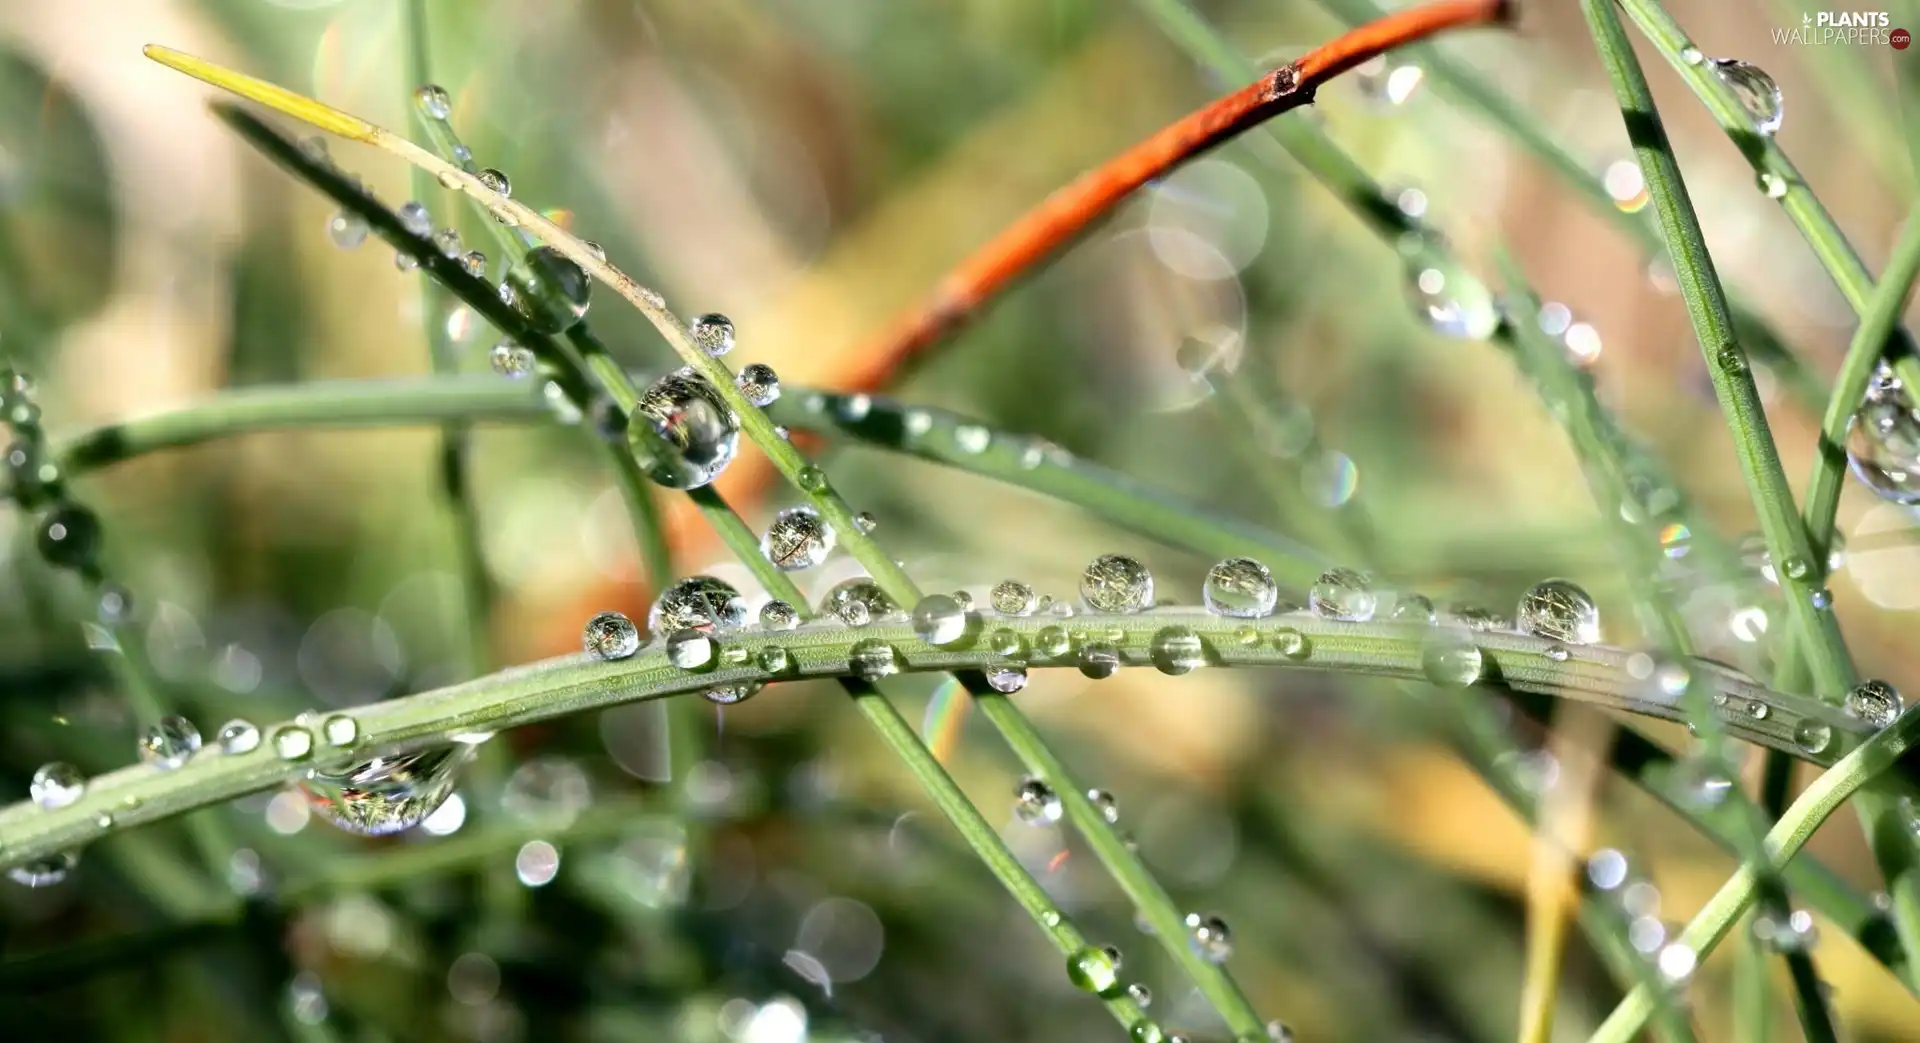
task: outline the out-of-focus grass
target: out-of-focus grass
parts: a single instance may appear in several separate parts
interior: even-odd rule
[[[1214,90],[1127,6],[1078,1],[672,3],[432,4],[435,66],[477,157],[512,174],[516,198],[556,208],[685,313],[725,311],[742,330],[733,362],[768,361],[790,382],[833,386],[861,337],[1032,200]],[[723,1038],[769,1042],[795,996],[818,1039],[1083,1038],[1113,1029],[1070,991],[1053,958],[832,692],[789,685],[708,721],[694,791],[707,827],[684,855],[693,891],[684,905],[601,842],[564,845],[561,879],[505,908],[477,903],[470,874],[438,873],[374,892],[353,890],[115,971],[0,1000],[31,1038],[219,1038],[275,1024],[269,1007],[301,970],[317,976],[340,1039]],[[1624,625],[1628,604],[1571,456],[1508,359],[1484,345],[1435,339],[1411,318],[1399,264],[1313,184],[1229,146],[1151,190],[969,329],[898,394],[979,414],[1258,523],[1275,519],[1219,413],[1173,362],[1190,338],[1237,337],[1243,377],[1310,410],[1321,444],[1347,457],[1395,580],[1501,606],[1541,575],[1573,575]],[[398,127],[407,123],[398,4],[77,2],[0,8],[6,62],[37,74],[0,76],[0,347],[37,376],[55,430],[181,400],[222,384],[423,371],[419,286],[374,245],[341,252],[326,240],[327,209],[217,129],[190,90],[137,57],[150,39],[209,54]],[[1519,985],[1524,830],[1384,693],[1363,684],[1206,671],[1177,680],[1128,672],[1100,684],[1042,671],[1022,699],[1082,774],[1119,795],[1123,822],[1175,895],[1234,923],[1236,976],[1304,1039],[1507,1038]],[[155,661],[206,732],[227,716],[360,700],[449,680],[460,632],[437,598],[459,564],[436,498],[433,438],[421,432],[267,434],[133,464],[85,482],[108,525],[110,556],[145,603]],[[1753,527],[1679,302],[1646,279],[1636,248],[1490,129],[1420,88],[1396,104],[1349,80],[1324,90],[1313,114],[1382,180],[1424,192],[1429,213],[1470,259],[1510,241],[1539,289],[1597,330],[1600,393],[1726,531]],[[592,611],[647,607],[617,498],[595,459],[565,434],[517,429],[476,434],[477,498],[487,562],[500,587],[494,656],[506,663],[571,648]],[[1113,548],[1142,553],[1170,598],[1193,601],[1204,566],[1024,494],[860,449],[835,455],[836,480],[930,590],[1017,576],[1066,595],[1087,558]],[[0,600],[0,668],[8,679],[0,778],[18,795],[36,764],[57,756],[94,771],[132,759],[131,720],[68,626],[74,594],[13,541]],[[1719,266],[1826,373],[1836,364],[1852,320],[1786,223],[1675,76],[1648,63]],[[1776,5],[1673,5],[1709,52],[1756,60],[1787,89],[1784,143],[1876,271],[1904,205],[1849,155],[1858,126],[1817,118],[1820,56],[1770,44]],[[1574,13],[1534,4],[1520,36],[1448,42],[1600,169],[1629,155]],[[62,888],[0,892],[8,953],[157,927],[134,859],[101,847]],[[1008,835],[1095,935],[1119,945],[1167,1024],[1208,1029],[1087,853],[1050,830],[1009,823]],[[1920,599],[1920,549],[1884,544],[1851,555],[1832,587],[1863,671],[1917,685],[1903,642]],[[1731,866],[1636,792],[1611,787],[1599,829],[1660,887],[1662,920],[1684,921]],[[277,804],[251,800],[227,814],[270,877],[297,880],[329,860],[411,854],[424,844],[354,842]],[[1913,1001],[1835,930],[1814,954],[1841,1017],[1861,1039],[1912,1039]],[[619,717],[504,735],[517,757],[568,756],[593,778],[597,802],[664,802],[662,789],[625,774]],[[1207,9],[1246,55],[1299,53],[1331,24],[1316,11],[1238,0]],[[1007,809],[1015,769],[976,721],[965,732],[955,775],[987,809]],[[1561,1022],[1590,1027],[1617,997],[1591,957],[1576,951],[1565,974]],[[652,333],[603,292],[592,318],[625,361],[658,364],[668,357]],[[1871,887],[1873,869],[1854,825],[1835,823],[1809,848]],[[1847,492],[1838,529],[1853,538],[1911,528],[1906,514]],[[1712,960],[1691,989],[1705,1039],[1727,1038],[1725,972]],[[1810,472],[1818,418],[1773,409],[1788,475]],[[407,173],[364,150],[335,144],[335,156],[391,201],[408,197]],[[1773,596],[1761,585],[1698,590],[1687,611],[1722,621]],[[497,792],[469,788],[467,834],[505,825]],[[688,570],[719,558],[690,515],[675,529]],[[460,339],[468,368],[481,368],[491,335],[474,325]],[[163,861],[188,857],[182,831],[146,833]],[[763,460],[748,452],[727,477],[736,491]],[[802,952],[836,980],[809,982]]]

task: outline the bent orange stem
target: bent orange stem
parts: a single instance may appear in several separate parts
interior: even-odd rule
[[[1308,54],[1183,117],[1058,190],[966,258],[938,284],[930,298],[897,317],[857,358],[857,369],[844,375],[844,385],[868,391],[887,381],[902,364],[958,327],[1013,281],[1062,248],[1139,187],[1237,135],[1283,113],[1311,102],[1318,87],[1332,78],[1394,48],[1452,29],[1510,21],[1512,10],[1506,0],[1442,0],[1388,15],[1351,31]]]

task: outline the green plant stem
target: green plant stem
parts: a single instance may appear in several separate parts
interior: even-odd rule
[[[1774,138],[1756,132],[1753,118],[1731,86],[1722,79],[1681,27],[1656,0],[1620,0],[1618,4],[1660,54],[1671,64],[1750,163],[1757,177],[1776,177],[1786,187],[1778,202],[1855,313],[1864,316],[1874,287],[1864,262]],[[1920,361],[1912,335],[1897,324],[1881,349],[1909,387],[1920,387]]]
[[[1764,872],[1785,866],[1832,812],[1896,763],[1920,736],[1920,714],[1907,714],[1859,746],[1806,789],[1768,834],[1766,864],[1744,863],[1688,924],[1678,939],[1704,958],[1755,900]],[[1589,1043],[1627,1043],[1637,1035],[1654,1001],[1651,989],[1637,988],[1627,996],[1590,1039]]]
[[[1623,211],[1588,165],[1558,144],[1551,132],[1528,110],[1465,63],[1452,58],[1446,49],[1429,41],[1408,46],[1400,51],[1419,63],[1435,86],[1467,109],[1481,113],[1488,122],[1511,137],[1577,193],[1589,208],[1627,235],[1648,259],[1664,259],[1664,243],[1645,211]],[[1802,361],[1757,310],[1736,296],[1732,300],[1734,318],[1750,351],[1772,368],[1795,401],[1808,411],[1819,411],[1827,399],[1827,390],[1820,376]],[[1360,25],[1381,16],[1382,8],[1372,0],[1320,0],[1322,6],[1348,25]]]

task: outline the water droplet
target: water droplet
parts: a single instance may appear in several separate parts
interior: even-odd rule
[[[1125,991],[1127,995],[1137,1005],[1144,1009],[1150,1007],[1152,1000],[1151,990],[1145,985],[1140,983],[1128,984]],[[1134,1027],[1138,1029],[1138,1024]]]
[[[29,888],[49,887],[62,883],[77,865],[78,857],[76,852],[66,851],[39,858],[11,867],[6,871],[9,879],[16,883]]]
[[[442,87],[432,84],[425,84],[416,88],[414,94],[415,105],[420,112],[430,119],[438,121],[448,120],[451,115],[451,103],[449,95]]]
[[[898,673],[901,664],[896,651],[892,645],[881,639],[868,638],[857,642],[849,649],[849,665],[856,675],[866,680],[876,680]]]
[[[329,220],[327,228],[329,237],[335,246],[344,249],[353,249],[362,244],[367,237],[369,229],[365,221],[352,212],[343,210],[333,215]]]
[[[758,616],[759,627],[767,630],[780,631],[793,629],[799,623],[799,611],[791,604],[782,600],[774,599],[761,606]]]
[[[1900,716],[1904,709],[1902,696],[1892,685],[1880,680],[1866,680],[1857,685],[1846,694],[1844,706],[1847,713],[1876,729],[1881,729],[1890,725]]]
[[[749,402],[758,407],[767,407],[780,397],[781,387],[778,375],[771,366],[761,363],[752,363],[742,368],[736,376],[736,387]]]
[[[1118,969],[1104,950],[1092,947],[1083,947],[1067,957],[1067,975],[1073,985],[1080,990],[1098,995],[1110,992],[1118,986]]]
[[[1277,1019],[1268,1022],[1265,1027],[1268,1043],[1294,1043],[1295,1037],[1290,1027],[1283,1022]]]
[[[1231,558],[1219,562],[1210,568],[1203,583],[1203,601],[1209,611],[1229,618],[1260,618],[1272,613],[1278,597],[1278,587],[1266,565],[1249,558]]]
[[[406,251],[402,250],[395,253],[393,262],[397,271],[404,273],[409,273],[419,269],[420,261],[416,257]]]
[[[1085,676],[1091,679],[1103,679],[1113,676],[1121,667],[1120,654],[1113,644],[1102,642],[1085,643],[1079,651],[1077,663],[1079,671]]]
[[[735,329],[733,323],[725,315],[710,313],[696,317],[689,325],[690,336],[698,347],[709,356],[716,358],[726,355],[732,350],[735,342]]]
[[[477,173],[478,180],[489,190],[502,196],[511,196],[511,182],[505,173],[494,168],[484,168]]]
[[[1083,570],[1079,590],[1086,603],[1096,610],[1113,613],[1134,613],[1152,604],[1154,590],[1153,577],[1146,567],[1132,557],[1108,553],[1095,559]]]
[[[977,455],[986,451],[991,444],[992,434],[986,427],[968,424],[957,427],[954,431],[955,443],[962,452],[971,455]]]
[[[1797,746],[1806,753],[1816,755],[1823,753],[1831,745],[1832,731],[1829,725],[1812,718],[1806,718],[1796,727],[1794,738]]]
[[[65,503],[55,508],[44,517],[36,533],[37,547],[44,560],[57,567],[75,570],[87,569],[93,564],[101,543],[101,527],[97,517],[91,510],[74,503]]]
[[[1851,419],[1846,441],[1849,469],[1854,477],[1880,498],[1902,505],[1920,503],[1920,413],[1903,391],[1868,397]]]
[[[1570,581],[1562,579],[1549,579],[1536,584],[1521,597],[1516,616],[1516,623],[1522,632],[1570,644],[1592,644],[1600,639],[1600,623],[1597,605],[1583,589]]]
[[[488,358],[490,366],[495,373],[510,379],[522,379],[532,374],[536,367],[536,357],[531,350],[511,340],[501,340],[491,349]]]
[[[330,823],[346,832],[371,836],[387,835],[414,827],[442,805],[453,792],[458,782],[458,769],[469,753],[466,747],[443,747],[372,759],[340,770],[316,769],[298,784],[311,810]]]
[[[1309,604],[1314,613],[1323,618],[1352,622],[1366,622],[1372,619],[1376,610],[1378,599],[1367,576],[1355,570],[1343,567],[1326,570],[1309,590]]]
[[[1753,121],[1755,132],[1763,136],[1772,136],[1781,127],[1784,111],[1782,90],[1770,75],[1755,65],[1736,59],[1713,59],[1712,71],[1731,88]]]
[[[1683,62],[1690,66],[1699,66],[1704,59],[1704,53],[1698,48],[1690,44],[1680,50],[1680,56]]]
[[[1056,823],[1062,818],[1063,807],[1059,797],[1047,783],[1036,776],[1028,775],[1021,779],[1015,790],[1014,812],[1019,820],[1031,825],[1046,825]]]
[[[669,662],[682,670],[695,671],[711,668],[715,662],[717,654],[715,643],[709,635],[697,630],[684,629],[671,632],[665,643],[665,653]]]
[[[763,646],[757,657],[757,665],[764,671],[770,674],[784,674],[794,668],[794,662],[791,655],[783,648],[776,646]]]
[[[1154,634],[1149,643],[1150,656],[1156,668],[1167,675],[1183,675],[1206,665],[1205,648],[1199,634],[1189,627],[1176,625],[1163,628]]]
[[[1303,633],[1293,627],[1282,627],[1273,632],[1274,647],[1284,656],[1293,660],[1304,660],[1311,655],[1311,643]],[[1252,644],[1257,644],[1259,639],[1259,631],[1248,628],[1253,639]],[[1244,639],[1244,632],[1242,644],[1249,644]]]
[[[73,804],[83,796],[86,788],[86,779],[77,768],[65,763],[53,762],[41,766],[32,777],[29,789],[32,802],[42,809],[53,810]]]
[[[1194,952],[1209,963],[1222,964],[1230,958],[1233,948],[1231,932],[1225,921],[1217,916],[1193,913],[1186,916],[1185,923],[1189,933],[1189,943]]]
[[[848,626],[864,627],[897,611],[897,606],[870,577],[857,577],[839,583],[829,591],[821,606],[822,613],[833,616]]]
[[[525,259],[525,271],[513,275],[513,281],[501,282],[502,300],[511,306],[534,328],[544,333],[562,333],[584,319],[591,305],[593,281],[578,263],[551,246],[539,246],[528,252]],[[507,297],[509,288],[513,289],[512,298]]]
[[[1105,790],[1096,788],[1087,791],[1087,799],[1107,823],[1113,824],[1118,822],[1119,812],[1117,801],[1111,793]]]
[[[216,734],[216,743],[224,754],[238,755],[251,752],[259,746],[261,738],[259,729],[249,721],[242,719],[233,719],[222,725]]]
[[[1396,108],[1405,104],[1415,95],[1424,79],[1424,71],[1421,66],[1392,56],[1382,55],[1362,64],[1356,72],[1355,83],[1363,97],[1381,107]]]
[[[761,541],[761,551],[770,562],[783,571],[798,571],[814,567],[824,562],[836,544],[836,533],[812,506],[801,505],[781,510],[770,523]]]
[[[967,614],[955,599],[946,595],[935,594],[923,598],[913,609],[911,620],[914,631],[921,639],[935,646],[950,646],[963,640],[967,635],[969,627]]]
[[[1788,193],[1789,183],[1783,176],[1771,171],[1762,171],[1758,177],[1758,185],[1762,192],[1770,199],[1781,199]]]
[[[1431,683],[1444,688],[1463,688],[1479,682],[1484,668],[1484,657],[1467,627],[1449,626],[1436,628],[1424,637],[1421,650],[1422,672]]]
[[[1416,315],[1435,332],[1451,338],[1483,340],[1492,336],[1500,325],[1499,313],[1485,287],[1468,281],[1464,275],[1452,279],[1439,268],[1417,265],[1409,271],[1408,293]]]
[[[297,725],[284,725],[275,730],[270,739],[277,756],[286,760],[300,760],[310,755],[313,748],[313,737],[306,729]]]
[[[338,748],[350,747],[356,742],[359,736],[358,722],[352,717],[344,714],[333,714],[324,719],[320,729],[322,737],[328,745]]]
[[[996,666],[987,668],[985,676],[990,687],[995,691],[1004,694],[1017,693],[1026,687],[1029,677],[1027,670],[1019,666]]]
[[[431,215],[427,207],[418,201],[408,201],[400,206],[396,213],[404,229],[412,235],[425,237],[432,233],[432,222]]]
[[[649,610],[648,629],[653,634],[669,634],[688,630],[711,634],[733,631],[745,625],[746,603],[737,590],[725,582],[710,576],[693,576],[677,581],[665,590]]]
[[[1008,579],[996,584],[990,592],[989,601],[995,612],[1008,616],[1026,616],[1032,614],[1037,606],[1037,595],[1033,588],[1017,580]]]
[[[666,445],[665,455],[647,460],[649,476],[660,485],[683,490],[703,487],[718,477],[735,456],[739,436],[739,419],[712,384],[690,370],[684,369],[664,376],[649,387],[635,407],[630,424],[650,426]],[[649,442],[639,444],[651,457],[654,449]]]
[[[854,516],[855,527],[864,534],[873,532],[877,527],[878,522],[874,515],[869,512],[861,511]]]
[[[1071,650],[1072,641],[1067,631],[1060,626],[1047,626],[1035,633],[1034,648],[1043,655],[1053,658],[1065,656]]]
[[[628,617],[618,612],[608,611],[599,613],[590,618],[584,626],[582,638],[585,651],[602,660],[616,660],[628,658],[636,653],[640,646],[640,636],[637,628]]]
[[[1543,653],[1548,660],[1557,663],[1564,663],[1570,658],[1571,652],[1566,646],[1558,644],[1552,644]]]
[[[827,476],[824,471],[815,466],[808,465],[802,467],[796,474],[796,484],[803,490],[813,492],[823,492],[828,488],[829,484]]]
[[[1682,942],[1674,942],[1661,948],[1656,958],[1656,965],[1662,976],[1670,983],[1679,983],[1688,980],[1697,966],[1698,958],[1694,949]]]
[[[161,718],[142,732],[139,741],[139,757],[143,762],[163,770],[176,769],[185,764],[202,746],[202,736],[192,723],[179,716],[169,715]]]
[[[764,686],[756,681],[738,684],[715,686],[702,691],[701,696],[710,703],[723,706],[733,705],[743,702],[759,692]]]

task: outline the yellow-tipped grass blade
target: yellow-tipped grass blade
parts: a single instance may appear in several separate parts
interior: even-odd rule
[[[370,123],[317,101],[267,82],[157,44],[148,44],[142,52],[155,61],[207,83],[269,107],[334,134],[357,141],[372,142],[379,129]]]
[[[612,289],[639,310],[683,357],[696,366],[710,362],[678,320],[665,308],[662,297],[603,259],[587,244],[526,205],[497,193],[475,177],[398,135],[365,120],[295,92],[190,55],[157,45],[147,45],[143,50],[148,57],[178,71],[336,135],[378,147],[434,175],[442,185],[473,197],[504,223],[525,228],[532,235],[579,265],[589,276]]]

